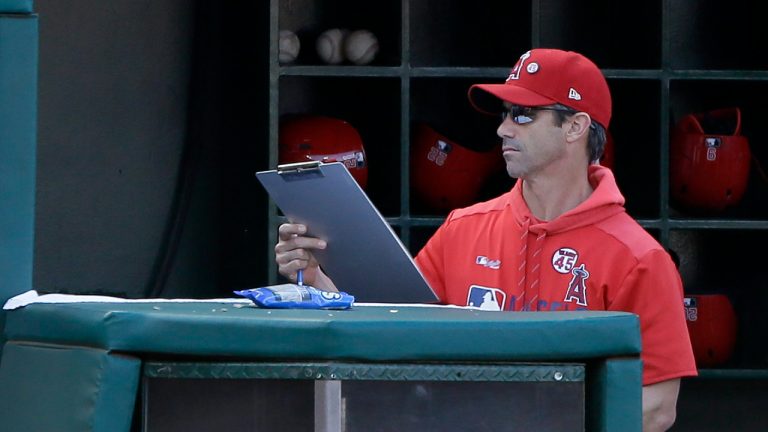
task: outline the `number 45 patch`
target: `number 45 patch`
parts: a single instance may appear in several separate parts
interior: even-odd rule
[[[552,263],[553,268],[559,273],[566,274],[570,273],[578,260],[578,252],[570,248],[560,248],[553,254]]]

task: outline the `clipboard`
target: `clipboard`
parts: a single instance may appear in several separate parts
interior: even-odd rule
[[[256,176],[273,200],[290,222],[307,225],[307,235],[325,240],[328,246],[325,250],[314,251],[315,256],[325,273],[332,279],[339,290],[354,295],[357,301],[391,303],[435,303],[438,299],[415,264],[412,257],[398,237],[342,163],[324,163],[313,161],[294,164],[279,165],[277,170],[256,172]]]

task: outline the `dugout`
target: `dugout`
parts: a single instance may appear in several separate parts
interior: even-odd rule
[[[628,198],[628,209],[663,244],[679,252],[686,292],[727,293],[736,308],[740,328],[733,356],[725,363],[683,383],[675,430],[764,430],[768,374],[768,346],[762,341],[768,318],[762,311],[768,301],[761,254],[735,253],[768,240],[767,187],[754,168],[743,202],[721,214],[700,215],[682,212],[669,201],[668,157],[671,126],[686,113],[732,105],[743,108],[744,135],[749,135],[756,160],[764,162],[766,133],[759,126],[768,89],[766,40],[762,34],[765,5],[747,1],[721,3],[663,0],[622,4],[601,0],[575,3],[564,0],[511,2],[447,2],[435,0],[388,2],[375,10],[352,0],[194,1],[0,0],[0,296],[3,300],[32,288],[45,292],[112,295],[134,299],[148,296],[209,298],[229,295],[231,290],[276,281],[269,253],[279,216],[251,175],[274,165],[279,118],[304,106],[356,121],[378,166],[371,168],[371,196],[413,252],[423,244],[445,215],[430,212],[412,197],[407,157],[413,122],[446,119],[453,125],[467,125],[478,137],[494,127],[468,119],[463,91],[471,82],[505,76],[512,61],[497,54],[500,50],[514,57],[530,45],[579,49],[603,65],[616,101],[616,175]],[[289,26],[302,29],[307,38],[325,28],[350,24],[370,26],[387,43],[376,62],[365,67],[323,65],[308,51],[293,65],[280,65],[276,53],[277,30]],[[375,125],[380,119],[394,126],[383,131]],[[361,97],[370,90],[378,104]]]

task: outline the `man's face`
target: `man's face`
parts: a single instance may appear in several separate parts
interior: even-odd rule
[[[555,124],[555,113],[546,107],[526,109],[521,109],[505,103],[505,106],[509,111],[497,130],[498,136],[502,138],[502,150],[508,173],[511,177],[529,179],[537,175],[552,173],[559,168],[558,161],[565,157],[565,142],[563,128]]]

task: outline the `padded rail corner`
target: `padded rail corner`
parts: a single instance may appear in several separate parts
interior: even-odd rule
[[[0,365],[0,415],[3,430],[16,431],[59,431],[130,432],[141,367],[139,359],[121,355],[114,355],[104,350],[91,348],[29,345],[23,343],[9,342],[4,348]]]

